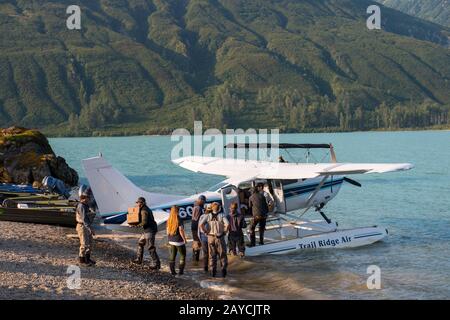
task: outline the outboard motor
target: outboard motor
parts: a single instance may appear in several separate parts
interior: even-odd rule
[[[70,196],[70,190],[65,186],[64,182],[51,176],[47,176],[43,179],[42,183],[43,187],[47,189],[51,192],[54,192],[64,196],[64,197],[69,198]]]

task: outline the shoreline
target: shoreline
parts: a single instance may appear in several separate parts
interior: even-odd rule
[[[203,262],[201,257],[199,263],[192,260],[192,237],[191,232],[189,227],[186,232],[188,239],[185,275],[182,277],[188,279],[204,289],[214,293],[219,300],[272,300],[276,299],[291,300],[307,300],[330,299],[330,296],[306,287],[300,282],[293,280],[288,280],[291,286],[295,286],[300,292],[285,292],[264,285],[265,282],[270,283],[274,281],[279,284],[285,282],[284,275],[278,274],[276,270],[272,270],[269,277],[263,276],[257,270],[261,268],[258,264],[258,259],[246,258],[242,259],[238,257],[228,254],[228,276],[224,279],[219,276],[215,278],[210,277],[209,273],[205,274],[203,270]],[[158,232],[156,239],[156,244],[158,248],[158,254],[163,262],[163,269],[166,269],[164,261],[168,261],[168,255],[167,238],[164,232]],[[139,235],[135,234],[124,235],[114,239],[118,245],[130,250],[134,250]],[[255,273],[260,280],[255,279]],[[144,261],[148,255],[146,252]]]
[[[159,271],[150,270],[147,263],[138,267],[130,262],[134,257],[134,252],[110,240],[96,239],[92,257],[97,261],[97,265],[93,267],[81,267],[81,287],[77,289],[69,289],[67,283],[68,277],[73,273],[68,273],[68,266],[77,265],[78,247],[79,243],[74,229],[52,226],[0,221],[0,299],[15,300],[39,300],[43,299],[68,300],[102,299],[111,300],[147,299],[154,300],[203,300],[218,299],[218,295],[211,290],[203,288],[188,276],[174,277],[169,274],[166,259],[162,259],[163,268]]]
[[[382,129],[360,130],[337,131],[329,130],[316,130],[300,132],[296,131],[280,131],[280,134],[341,134],[348,133],[346,134],[355,133],[385,133],[408,132],[417,132],[450,131],[450,127],[444,127],[440,126],[438,127],[410,128],[388,129],[390,128]],[[134,133],[126,134],[114,134],[110,133],[100,134],[94,134],[94,132],[89,135],[76,135],[52,134],[45,130],[47,129],[35,129],[41,131],[46,137],[50,139],[61,138],[112,138],[135,137],[171,137],[171,134],[167,134],[163,133],[159,134]]]

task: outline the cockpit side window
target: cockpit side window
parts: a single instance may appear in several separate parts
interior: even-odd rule
[[[296,179],[284,179],[286,180],[281,180],[281,181],[284,186],[296,183],[299,181]]]

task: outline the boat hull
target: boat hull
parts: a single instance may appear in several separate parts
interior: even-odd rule
[[[41,224],[56,225],[66,227],[75,227],[76,225],[75,215],[74,211],[41,210],[32,209],[28,209],[6,208],[0,207],[0,221],[6,221],[17,222],[30,223]]]
[[[351,248],[369,245],[381,240],[387,236],[388,232],[386,229],[375,226],[373,227],[366,227],[350,229],[346,229],[306,236],[288,240],[284,240],[263,245],[252,247],[246,249],[246,256],[256,256],[264,254],[284,254],[302,250],[340,248]]]

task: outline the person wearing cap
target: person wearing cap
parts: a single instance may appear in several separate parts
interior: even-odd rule
[[[155,221],[152,210],[147,206],[145,198],[139,197],[136,203],[139,209],[139,216],[141,217],[141,221],[138,227],[142,227],[143,231],[141,236],[138,242],[137,255],[136,259],[133,262],[137,264],[142,264],[143,260],[144,250],[147,245],[148,249],[152,263],[151,268],[154,269],[159,270],[161,266],[159,257],[156,251],[155,240],[156,234],[158,230],[156,221]]]
[[[77,224],[76,229],[80,241],[79,256],[79,263],[82,265],[93,266],[96,262],[91,259],[91,255],[93,240],[93,234],[92,225],[95,215],[90,214],[88,202],[89,202],[89,196],[84,194],[80,196],[80,201],[76,209],[76,220]]]
[[[193,250],[193,257],[195,261],[199,261],[201,249],[201,242],[199,238],[198,231],[198,225],[200,217],[203,215],[204,211],[204,206],[206,201],[206,197],[204,195],[200,195],[195,203],[194,209],[193,209],[191,225],[191,229],[193,240],[192,248]]]
[[[215,277],[217,273],[217,261],[219,258],[222,268],[222,277],[226,277],[227,273],[228,260],[227,259],[227,251],[225,237],[229,227],[229,221],[221,211],[219,203],[215,202],[212,205],[212,212],[208,214],[206,218],[201,220],[199,228],[208,235],[209,259],[209,264],[211,276]]]
[[[235,257],[237,254],[237,249],[239,250],[239,254],[242,258],[245,254],[245,249],[243,229],[245,229],[247,226],[244,215],[239,212],[237,203],[233,202],[230,206],[230,214],[228,218],[230,226],[229,229],[228,240],[230,248],[229,249]]]
[[[203,256],[203,265],[205,273],[209,272],[208,271],[209,255],[208,234],[203,231],[203,229],[207,229],[208,227],[206,220],[208,216],[212,211],[212,204],[207,204],[204,214],[200,216],[199,221],[199,225],[203,224],[204,228],[202,229],[203,228],[198,228],[198,236],[201,244],[201,248]]]

